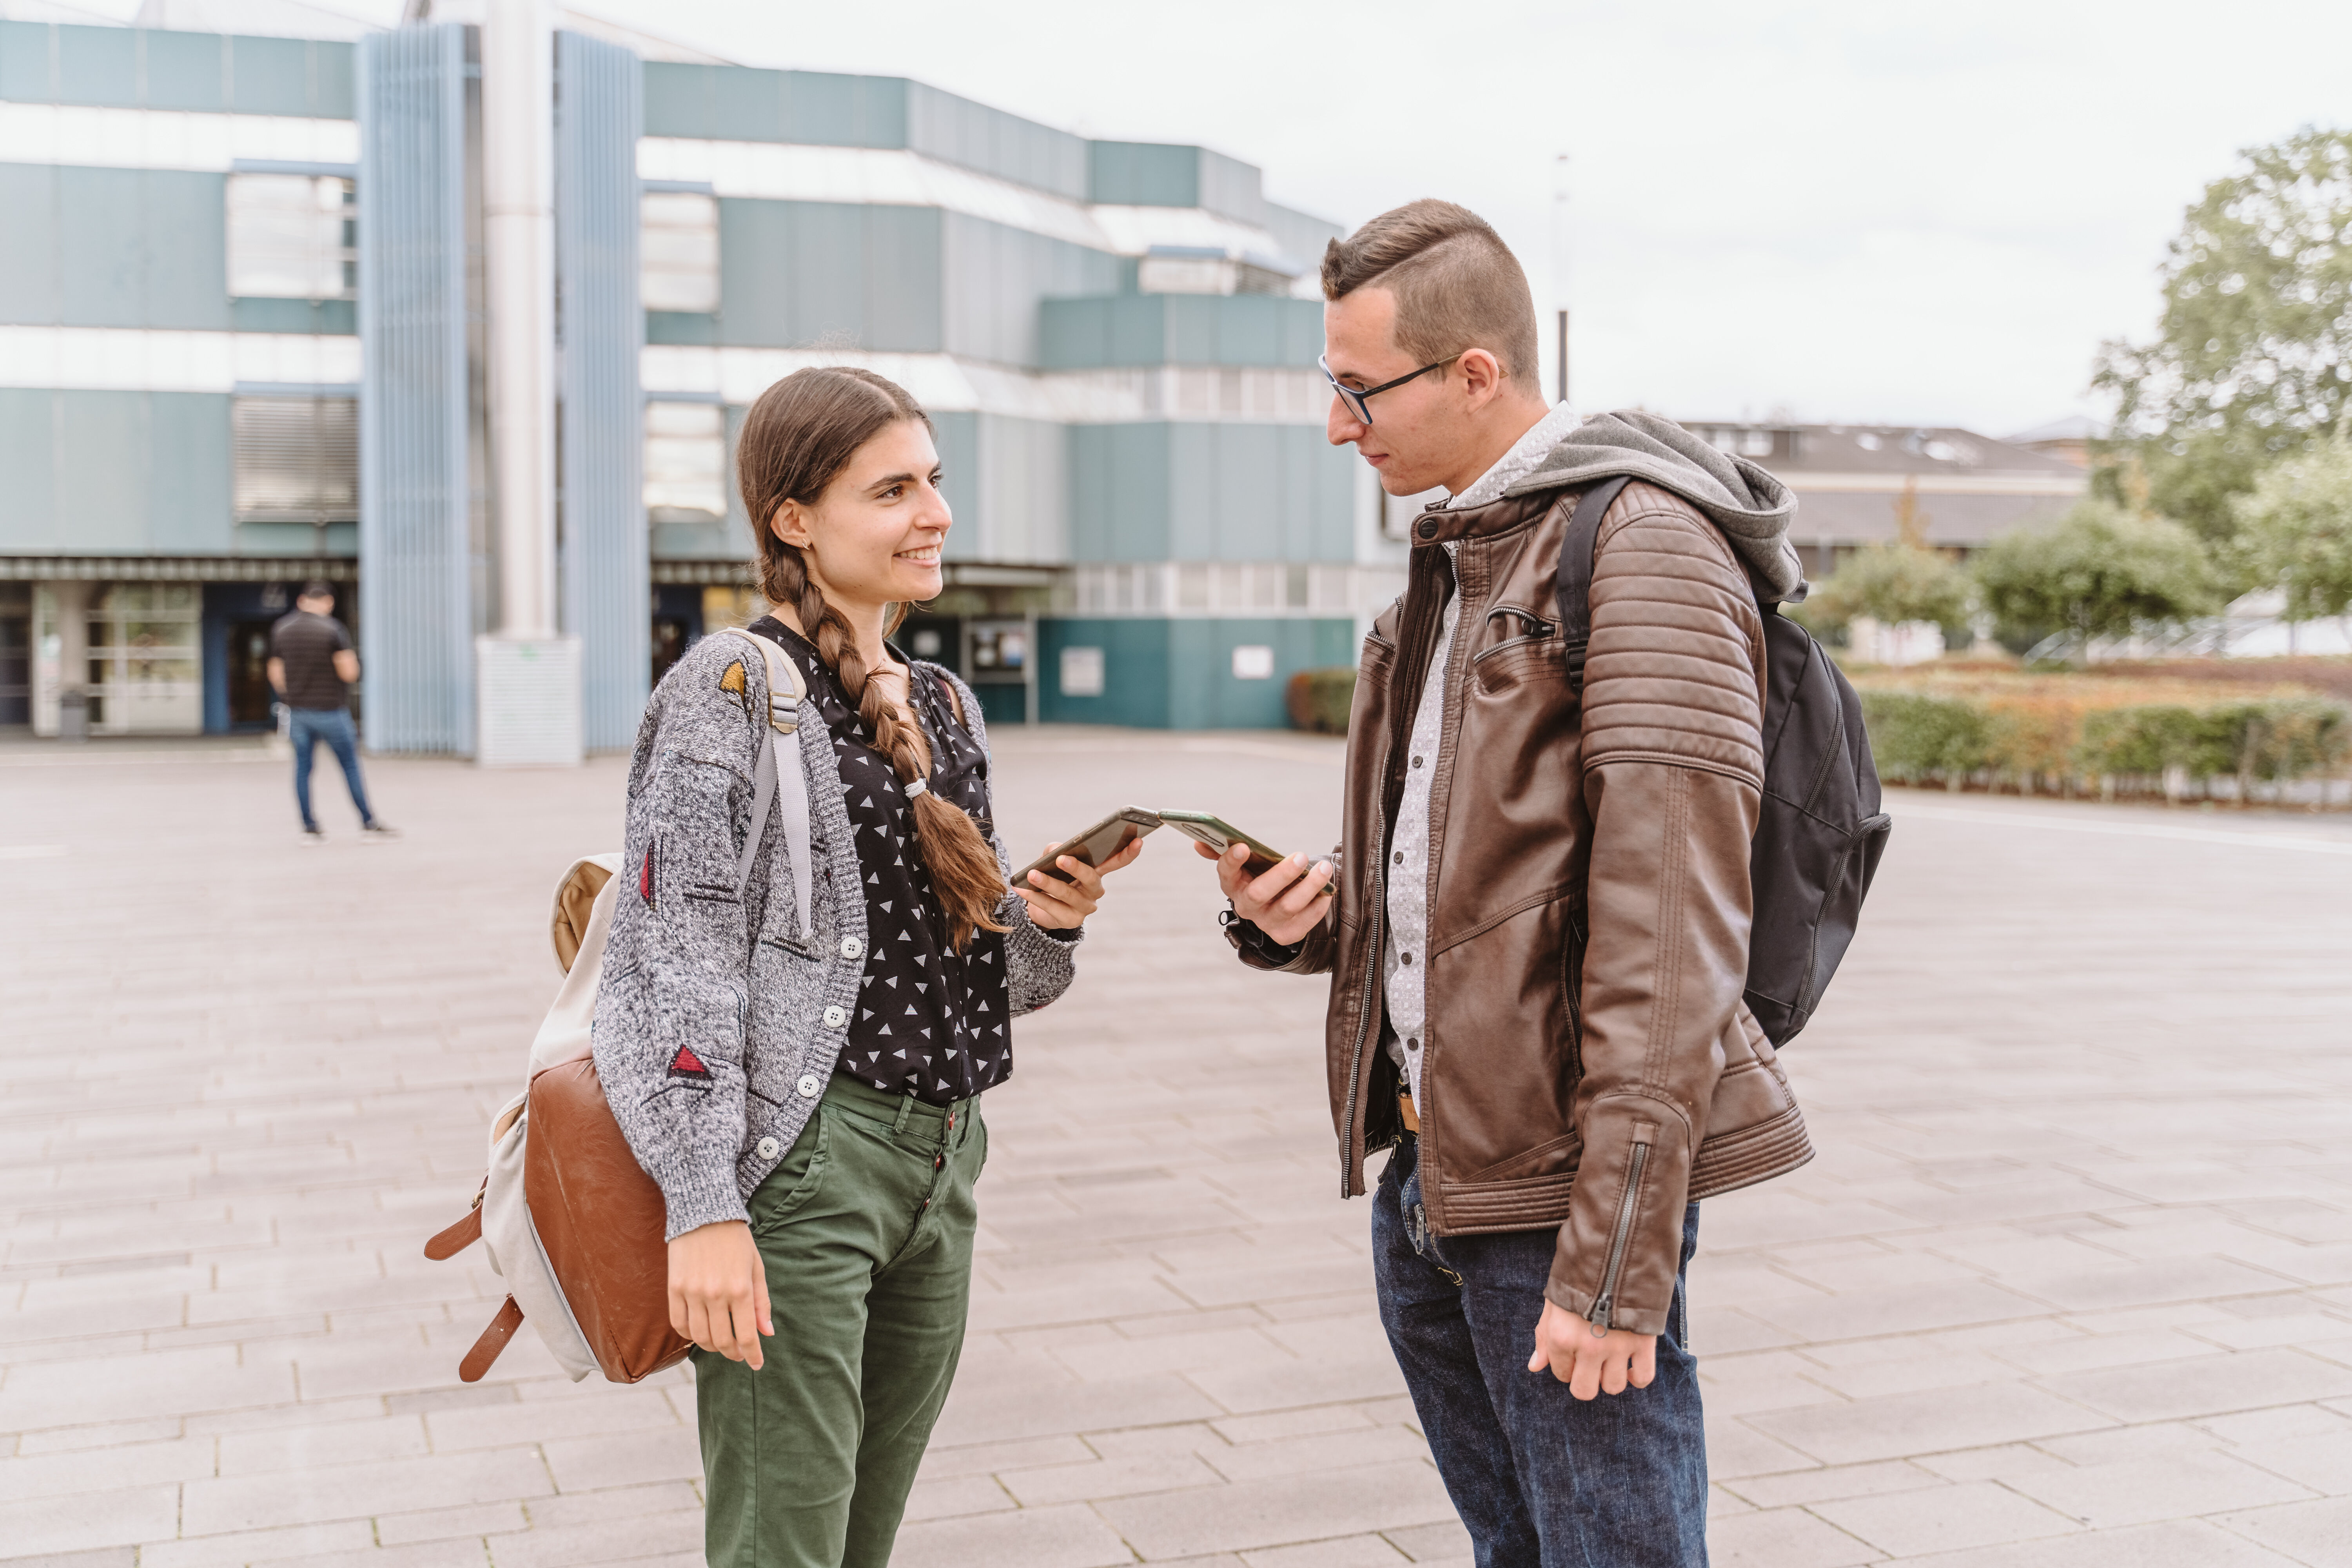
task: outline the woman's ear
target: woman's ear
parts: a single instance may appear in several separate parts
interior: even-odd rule
[[[780,503],[772,518],[771,527],[775,535],[784,543],[799,548],[804,548],[812,542],[805,509],[796,500],[787,499]]]

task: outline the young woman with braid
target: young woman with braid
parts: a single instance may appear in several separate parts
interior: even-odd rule
[[[903,389],[868,372],[804,369],[771,386],[749,412],[736,456],[743,500],[761,531],[757,571],[773,613],[751,629],[782,645],[808,686],[797,735],[778,737],[778,765],[803,768],[811,805],[812,921],[801,929],[786,838],[772,818],[751,879],[736,892],[770,706],[762,658],[742,637],[706,637],[670,671],[650,700],[629,778],[625,866],[635,885],[615,912],[593,1034],[598,1069],[632,1149],[666,1195],[673,1324],[692,1341],[706,1493],[707,1561],[719,1568],[879,1568],[887,1562],[910,1484],[954,1373],[966,1321],[978,1177],[988,1144],[978,1100],[1011,1073],[1009,1019],[1055,1000],[1069,984],[1082,922],[1138,845],[1097,871],[1064,856],[1069,883],[1032,872],[1028,886],[1009,888],[1010,858],[992,827],[986,731],[974,693],[940,666],[896,658],[884,640],[908,605],[938,595],[949,515],[929,420]]]

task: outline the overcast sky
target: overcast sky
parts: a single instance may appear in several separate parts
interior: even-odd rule
[[[579,0],[582,8],[751,64],[908,76],[1044,122],[1103,138],[1201,142],[1263,167],[1271,197],[1348,225],[1423,195],[1463,201],[1495,223],[1525,262],[1548,324],[1563,279],[1555,224],[1556,155],[1569,153],[1565,225],[1574,402],[1586,409],[1636,404],[1686,420],[1743,416],[1961,425],[1999,435],[2097,406],[2086,385],[2102,339],[2149,332],[2157,304],[2155,272],[2184,208],[2249,145],[2352,118],[2352,5],[2340,1],[1975,0],[1967,5],[1690,0],[1657,6],[1507,0],[1358,0],[1353,5],[1178,0],[1129,7],[1089,0],[782,4],[770,0]],[[324,0],[352,12],[397,11],[394,0]]]

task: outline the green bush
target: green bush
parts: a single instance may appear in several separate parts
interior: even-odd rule
[[[1286,688],[1286,704],[1293,728],[1312,732],[1343,734],[1347,731],[1357,673],[1352,666],[1304,670],[1293,675]]]
[[[1939,552],[1901,541],[1864,546],[1843,563],[1802,604],[1785,611],[1816,635],[1847,627],[1856,616],[1867,616],[1887,625],[1928,621],[1949,626],[1966,626],[1974,609],[1973,582],[1964,568]]]
[[[1958,778],[1990,765],[1994,726],[1991,715],[1981,704],[1963,699],[1898,690],[1864,689],[1859,694],[1877,769],[1884,779],[1911,782]]]
[[[2202,790],[2215,778],[2233,778],[2240,801],[2250,800],[2256,783],[2284,783],[2334,771],[2352,753],[2352,712],[2326,697],[2298,694],[2209,699],[2194,689],[2156,684],[2140,700],[2081,677],[2027,678],[1967,687],[1952,681],[1862,687],[1860,696],[1878,771],[1887,781],[1958,784],[1976,775],[1995,785],[2069,791],[2080,784],[2133,794],[2176,793],[2182,779]]]
[[[2126,636],[2157,625],[2181,621],[2220,607],[2214,573],[2198,539],[2177,522],[2137,516],[2097,500],[2084,500],[2048,530],[2020,529],[1993,541],[1970,564],[1985,605],[2006,636],[2012,637],[2049,629],[2073,633],[2077,658],[2091,638]]]

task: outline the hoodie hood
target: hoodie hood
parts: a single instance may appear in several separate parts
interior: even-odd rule
[[[1635,410],[1596,416],[1568,432],[1534,468],[1502,491],[1505,497],[1588,485],[1624,474],[1661,487],[1692,504],[1717,526],[1769,596],[1786,602],[1801,601],[1806,589],[1801,560],[1788,538],[1798,500],[1785,485],[1756,464],[1717,449],[1671,420]]]

